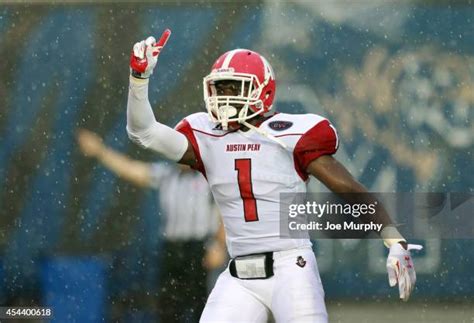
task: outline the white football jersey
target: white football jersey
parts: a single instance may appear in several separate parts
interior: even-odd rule
[[[187,117],[176,126],[177,130],[186,135],[192,145],[198,161],[195,168],[203,173],[210,185],[212,193],[222,215],[226,232],[227,246],[231,257],[271,251],[278,251],[312,245],[308,239],[292,239],[280,237],[280,193],[305,192],[308,176],[306,169],[309,163],[320,156],[333,154],[337,151],[338,141],[336,131],[326,118],[313,114],[295,115],[291,114],[277,113],[260,124],[258,127],[287,144],[285,148],[275,141],[253,130],[245,131],[237,130],[223,131],[210,121],[207,113],[196,113]]]

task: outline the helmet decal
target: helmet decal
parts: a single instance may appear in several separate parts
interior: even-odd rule
[[[270,78],[274,80],[275,79],[273,70],[271,66],[266,59],[262,56],[260,58],[262,59],[264,66],[265,76],[265,80],[268,80]]]
[[[236,49],[229,52],[228,52],[225,58],[221,68],[229,68],[229,65],[232,59],[237,52],[241,51],[241,49]]]

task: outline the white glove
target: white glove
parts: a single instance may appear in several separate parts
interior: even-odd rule
[[[403,301],[407,301],[414,288],[416,280],[416,274],[410,252],[410,250],[420,250],[424,247],[420,245],[408,244],[406,251],[400,243],[394,243],[390,248],[386,265],[388,273],[389,285],[393,288],[398,282],[400,297]]]
[[[166,29],[163,33],[158,42],[156,40],[152,35],[145,40],[135,43],[130,59],[130,68],[132,76],[139,78],[145,79],[150,77],[157,63],[158,56],[165,45],[171,33],[170,29]]]

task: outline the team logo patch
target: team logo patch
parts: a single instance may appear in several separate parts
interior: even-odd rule
[[[286,121],[273,121],[269,123],[269,127],[274,130],[277,131],[282,131],[290,128],[293,124],[292,122]]]
[[[302,268],[306,265],[306,262],[302,256],[298,256],[296,261],[296,265],[297,265]]]

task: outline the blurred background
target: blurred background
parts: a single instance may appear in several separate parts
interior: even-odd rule
[[[142,161],[157,161],[160,157],[139,148],[128,139],[125,131],[130,49],[135,42],[152,35],[158,38],[165,27],[174,32],[161,56],[150,84],[150,99],[158,120],[172,126],[189,113],[203,111],[202,80],[219,54],[238,47],[259,51],[272,63],[277,79],[276,110],[293,113],[316,113],[328,117],[339,131],[341,143],[337,156],[364,185],[377,192],[472,192],[474,180],[473,156],[474,126],[474,4],[470,1],[405,1],[401,3],[381,1],[262,1],[173,1],[129,3],[45,2],[0,3],[0,305],[54,306],[56,322],[114,321],[137,322],[157,321],[156,309],[160,288],[160,206],[153,191],[132,186],[80,152],[74,135],[79,127],[89,129],[100,135],[108,146]],[[388,287],[385,269],[385,251],[380,241],[322,240],[314,243],[332,322],[474,322],[474,245],[472,240],[422,240],[425,249],[414,257],[419,280],[412,301],[400,304],[397,291]],[[323,189],[314,182],[311,190]]]

